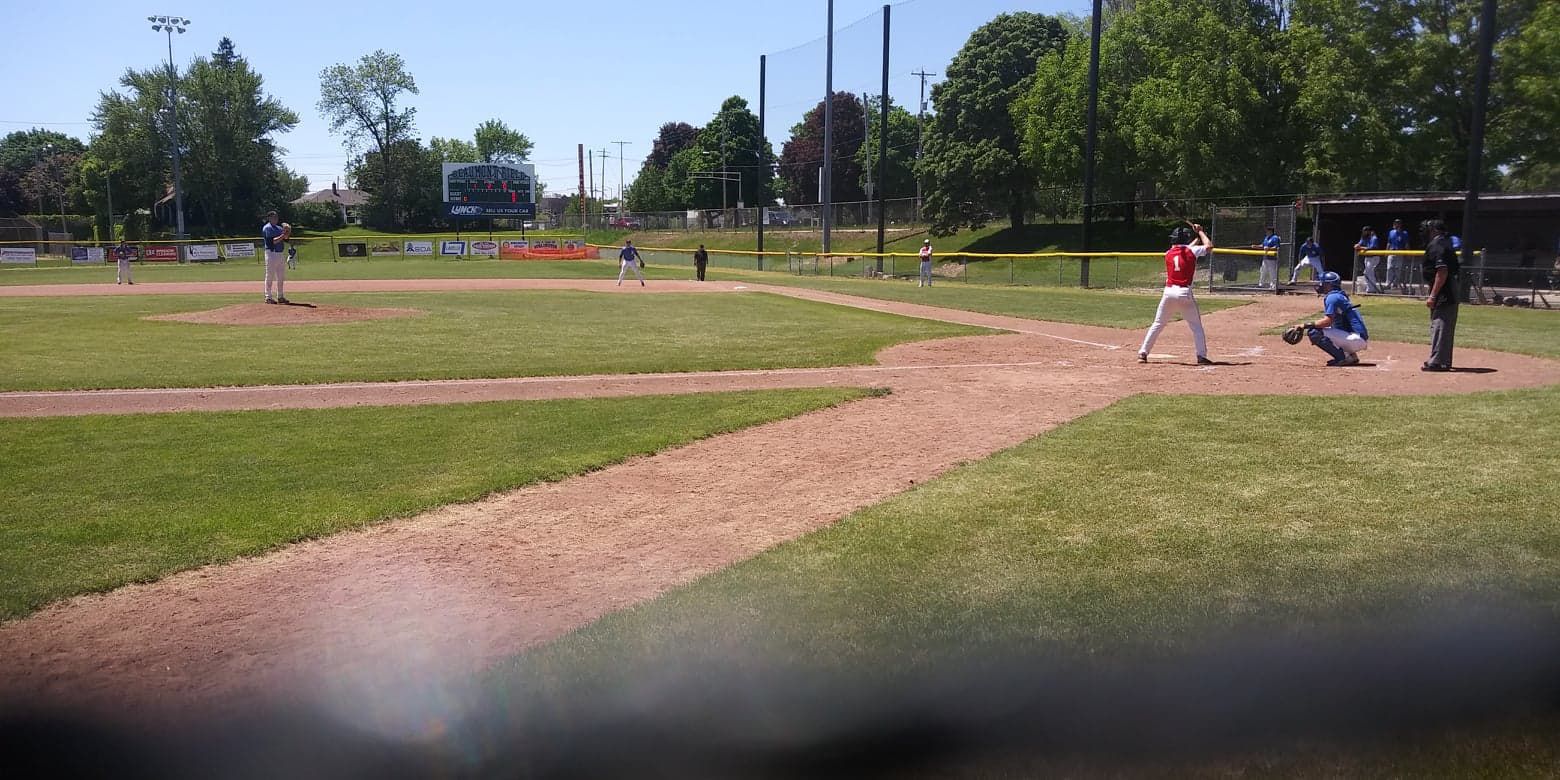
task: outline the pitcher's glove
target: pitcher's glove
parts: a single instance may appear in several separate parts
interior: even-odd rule
[[[1291,345],[1298,344],[1305,336],[1305,327],[1297,325],[1288,329],[1283,333],[1282,337],[1285,342]]]

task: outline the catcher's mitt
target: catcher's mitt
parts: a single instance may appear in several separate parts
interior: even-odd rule
[[[1305,336],[1305,331],[1304,327],[1296,325],[1288,329],[1283,333],[1282,337],[1285,342],[1291,345],[1298,344]]]

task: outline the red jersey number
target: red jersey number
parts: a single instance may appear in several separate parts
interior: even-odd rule
[[[1195,274],[1196,264],[1196,255],[1189,247],[1183,245],[1172,247],[1166,254],[1166,272],[1167,284],[1179,286],[1190,286]]]

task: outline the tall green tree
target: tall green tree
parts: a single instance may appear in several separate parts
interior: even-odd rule
[[[232,41],[224,37],[211,57],[195,59],[181,83],[180,138],[184,142],[187,200],[203,217],[202,222],[212,230],[226,235],[253,227],[265,211],[303,195],[295,176],[283,166],[276,137],[295,128],[299,116],[263,92],[263,79],[236,50]]]
[[[480,161],[487,163],[522,163],[528,161],[534,145],[527,136],[511,128],[500,119],[489,119],[478,125],[474,132],[475,147]]]
[[[880,165],[880,140],[885,133],[881,120],[881,97],[868,97],[865,107],[870,120],[866,139],[857,152],[855,163],[861,171],[860,185],[865,193],[866,183],[870,180],[886,199],[911,198],[915,193],[914,159],[917,140],[916,117],[901,106],[893,104],[890,98],[887,132],[887,175],[884,179]],[[878,195],[874,192],[870,197],[875,199]]]
[[[0,212],[25,213],[37,208],[37,202],[29,203],[28,198],[23,192],[22,183],[29,172],[46,157],[57,153],[82,154],[86,147],[79,139],[54,131],[33,128],[29,130],[9,132],[0,141]]]
[[[674,165],[669,166],[669,179],[678,157],[684,157],[689,173],[724,172],[740,176],[740,182],[734,179],[723,189],[721,181],[673,179],[677,188],[690,196],[689,208],[712,209],[736,206],[739,198],[749,206],[767,205],[773,201],[773,171],[774,155],[770,143],[759,131],[758,118],[749,108],[746,100],[737,95],[723,101],[721,108],[698,134],[693,145],[674,156]],[[722,206],[723,190],[726,203]]]
[[[1490,138],[1495,158],[1510,165],[1507,186],[1520,190],[1560,190],[1560,87],[1560,3],[1540,3],[1519,27],[1498,45],[1500,75],[1494,86],[1504,109],[1492,123]]]
[[[643,212],[680,210],[688,208],[687,195],[679,190],[681,179],[674,182],[669,171],[672,160],[677,154],[691,147],[698,137],[700,130],[684,122],[667,122],[660,127],[651,149],[625,196],[626,205],[633,211]]]
[[[395,152],[413,139],[415,108],[400,105],[405,96],[420,93],[414,79],[405,69],[405,62],[399,54],[377,50],[364,56],[355,64],[336,64],[321,71],[318,111],[329,122],[331,131],[344,135],[349,149],[356,150],[371,142],[377,165],[367,171],[372,176],[359,178],[359,186],[369,190],[382,206],[374,211],[399,226],[405,222],[411,207],[409,201],[418,196],[404,191],[400,183],[406,179],[397,163]],[[409,168],[415,168],[422,160],[408,160]]]
[[[393,202],[378,191],[370,191],[369,203],[363,214],[365,223],[371,226],[383,228],[397,227],[409,229],[423,229],[441,226],[443,222],[442,189],[441,185],[443,153],[425,146],[416,139],[404,139],[393,144],[389,154],[385,155],[374,149],[367,150],[348,163],[348,178],[350,185],[362,189],[364,182],[384,181],[387,175],[384,169],[388,158],[400,169],[399,178],[404,184],[399,199]]]
[[[925,186],[923,209],[934,234],[945,235],[962,227],[981,228],[996,214],[1004,215],[1015,228],[1021,225],[1034,204],[1035,177],[1031,168],[1019,164],[1019,139],[1010,111],[1014,101],[1028,90],[1040,58],[1064,44],[1068,35],[1060,18],[1019,11],[1001,15],[974,31],[946,69],[946,79],[933,88],[932,97],[936,112],[926,133],[924,154],[917,172]]]
[[[820,101],[807,111],[800,122],[793,126],[789,138],[782,146],[778,169],[787,205],[815,204],[819,202],[819,169],[824,159],[824,102]],[[839,92],[833,95],[832,115],[831,200],[836,203],[864,201],[862,161],[860,155],[866,132],[865,107],[855,94]]]

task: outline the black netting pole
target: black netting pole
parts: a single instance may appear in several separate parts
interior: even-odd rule
[[[1084,176],[1082,227],[1082,251],[1087,252],[1091,250],[1091,231],[1093,214],[1097,121],[1099,53],[1101,34],[1101,0],[1093,0],[1089,67],[1088,72]],[[1089,284],[1090,259],[1083,257],[1080,268],[1080,285],[1087,288]]]
[[[887,144],[889,121],[889,101],[890,25],[891,6],[884,4],[883,9],[882,80],[880,100],[879,149],[879,179],[877,191],[878,211],[877,236],[877,270],[880,277],[882,275],[886,222],[886,184],[888,175],[887,154]]]

